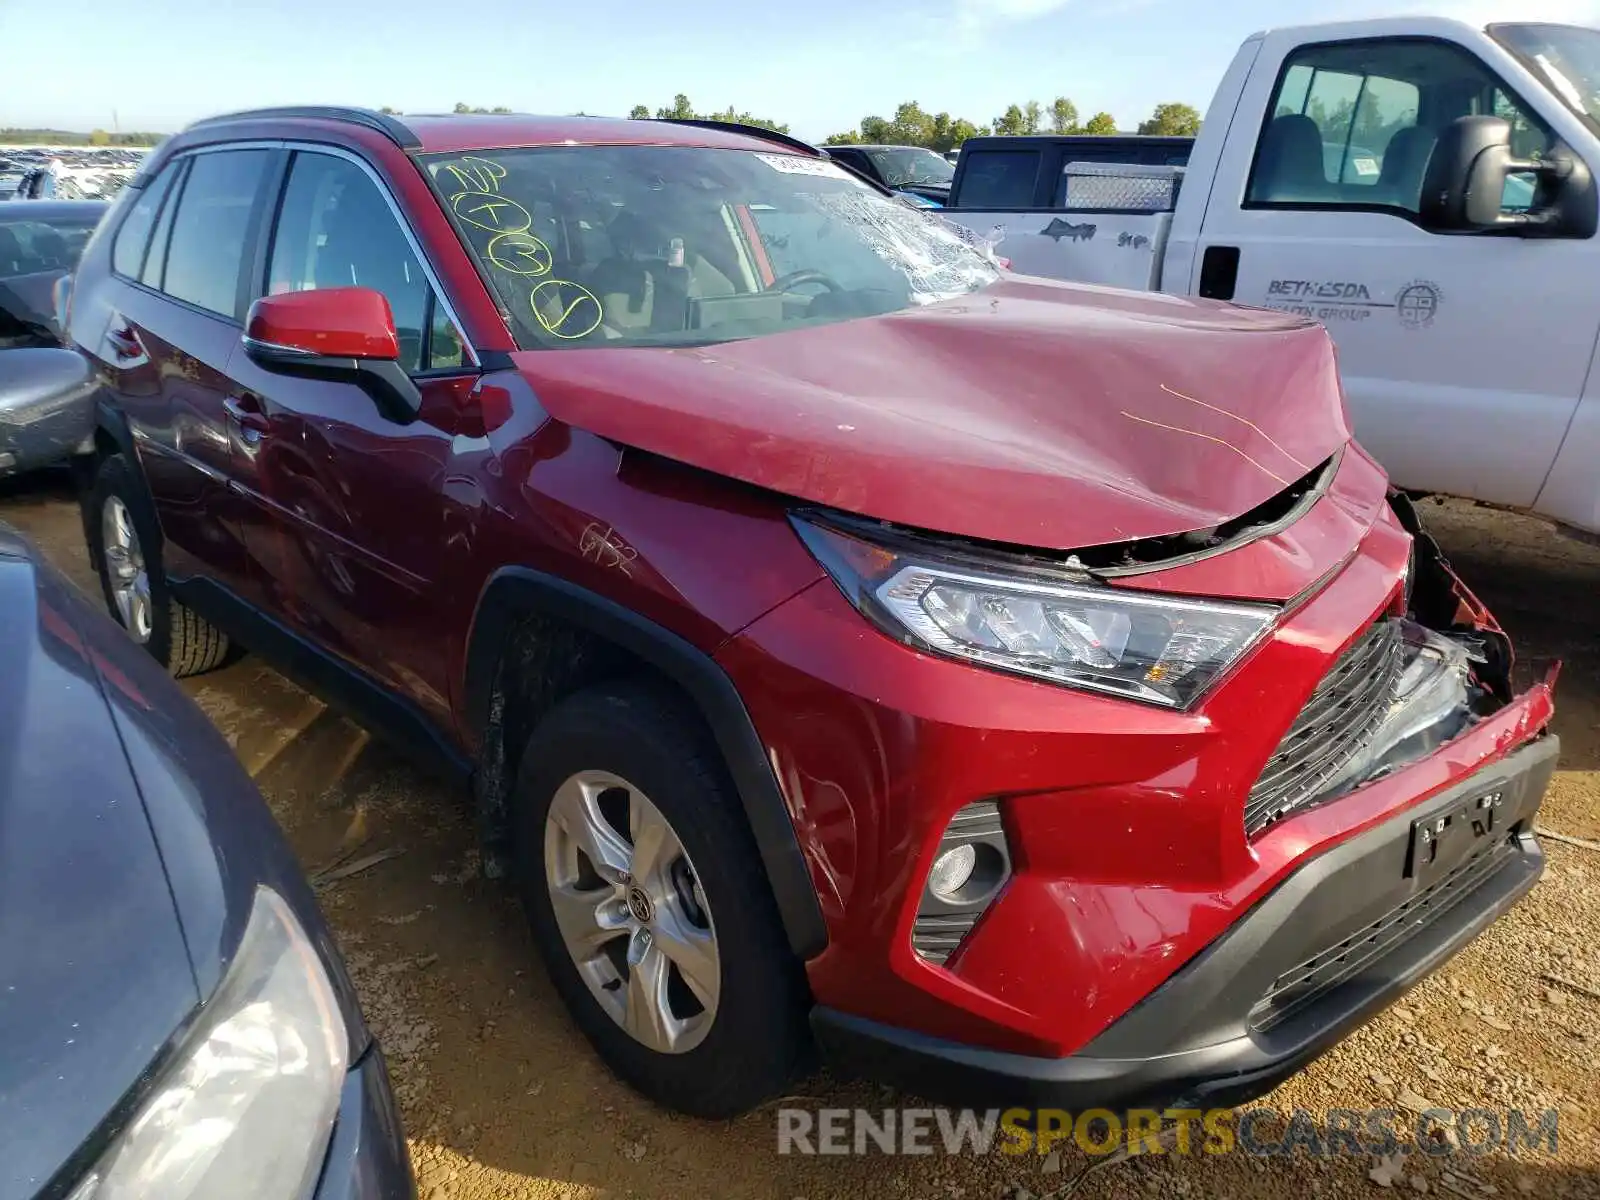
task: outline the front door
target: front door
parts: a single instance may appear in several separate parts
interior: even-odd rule
[[[1256,138],[1233,136],[1223,154],[1200,245],[1239,248],[1235,301],[1303,314],[1324,323],[1338,346],[1341,372],[1357,436],[1400,485],[1517,506],[1532,505],[1559,448],[1583,388],[1600,321],[1600,291],[1592,283],[1600,258],[1593,240],[1432,233],[1417,221],[1423,173],[1440,130],[1460,116],[1491,113],[1510,119],[1518,157],[1537,157],[1554,139],[1536,110],[1509,89],[1471,50],[1439,39],[1395,38],[1296,45],[1269,34],[1240,109],[1270,114]],[[1528,208],[1534,194],[1531,175],[1507,180],[1506,209]]]
[[[267,590],[266,609],[300,636],[418,706],[447,728],[450,710],[447,629],[439,609],[453,578],[445,494],[462,394],[477,377],[461,341],[377,181],[357,161],[330,153],[301,149],[292,157],[268,262],[267,289],[270,293],[331,287],[370,286],[387,296],[399,335],[402,362],[425,396],[421,416],[411,424],[396,424],[355,384],[286,377],[264,371],[242,354],[232,368],[250,423],[258,426],[237,471],[247,502],[246,543]]]

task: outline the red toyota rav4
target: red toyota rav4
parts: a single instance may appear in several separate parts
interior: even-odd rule
[[[70,307],[70,336],[97,367],[103,398],[84,525],[110,603],[134,637],[180,675],[217,665],[234,638],[472,787],[488,866],[514,878],[556,988],[604,1060],[651,1098],[696,1114],[732,1114],[773,1095],[817,1045],[831,1061],[940,1099],[1115,1105],[1171,1100],[1235,1103],[1268,1089],[1436,967],[1530,888],[1542,868],[1532,820],[1556,758],[1549,679],[1515,692],[1508,643],[1350,434],[1328,337],[1286,315],[1011,276],[931,219],[789,139],[705,124],[510,117],[395,118],[353,110],[283,109],[204,120],[157,151],[88,247]]]

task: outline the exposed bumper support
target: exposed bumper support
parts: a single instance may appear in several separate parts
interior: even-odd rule
[[[1072,1109],[1173,1104],[1235,1105],[1256,1098],[1324,1052],[1445,962],[1533,887],[1544,861],[1530,830],[1560,748],[1555,736],[1546,736],[1428,800],[1331,849],[1294,872],[1208,948],[1076,1055],[1053,1060],[969,1047],[820,1008],[811,1018],[819,1042],[830,1061],[934,1099],[966,1105],[1050,1105]]]

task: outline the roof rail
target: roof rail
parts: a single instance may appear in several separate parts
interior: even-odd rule
[[[774,142],[819,157],[824,155],[817,147],[798,138],[763,127],[737,122],[695,118],[652,118],[657,121],[736,133]]]
[[[334,106],[287,106],[247,110],[216,115],[192,123],[191,127],[257,119],[307,118],[329,120],[355,124],[379,133],[403,149],[419,149],[422,142],[411,129],[393,116],[366,109]]]

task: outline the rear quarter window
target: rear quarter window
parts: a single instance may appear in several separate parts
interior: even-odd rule
[[[112,255],[113,269],[119,274],[132,278],[139,278],[150,238],[163,199],[177,171],[177,163],[163,169],[157,177],[133,196],[126,216],[116,232]]]
[[[1034,201],[1035,187],[1040,161],[1040,150],[997,149],[969,151],[959,193],[959,207],[970,209],[1027,209],[1036,207]]]

